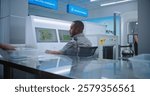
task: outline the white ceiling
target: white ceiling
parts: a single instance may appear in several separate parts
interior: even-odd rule
[[[84,7],[85,8],[89,10],[97,8],[98,8],[102,7],[99,5],[103,3],[108,3],[118,1],[122,1],[120,0],[97,0],[93,2],[90,2],[90,0],[58,0],[60,4],[61,3],[71,4],[69,3],[73,4]],[[128,3],[133,2],[138,0],[133,0],[129,2],[125,2]]]
[[[122,1],[120,0],[97,0],[94,2],[90,2],[90,0],[58,0],[58,10],[57,11],[55,10],[50,9],[41,7],[34,5],[29,5],[29,14],[30,12],[31,11],[40,12],[40,11],[44,13],[45,12],[47,12],[60,15],[66,15],[67,14],[66,9],[66,5],[68,4],[72,4],[88,9],[90,11],[91,11],[101,8],[100,4],[104,3],[118,1]],[[134,0],[130,2],[126,2],[129,3],[134,2],[138,0]],[[126,3],[121,3],[124,4]],[[110,5],[113,6],[115,5]]]
[[[97,0],[93,2],[90,2],[90,0],[58,0],[58,3],[59,9],[62,9],[63,6],[67,4],[74,4],[82,7],[88,9],[88,10],[97,8],[101,7],[100,4],[105,3],[107,3],[117,1],[122,1],[120,0]],[[128,3],[133,2],[138,0],[133,0],[129,2],[125,2]]]

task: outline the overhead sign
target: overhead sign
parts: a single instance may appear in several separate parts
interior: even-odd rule
[[[44,7],[52,9],[55,9],[55,11],[58,7],[58,0],[28,0],[29,4],[33,4]]]
[[[72,14],[86,17],[88,16],[88,10],[84,8],[74,5],[70,4],[68,4],[67,7],[67,12]]]

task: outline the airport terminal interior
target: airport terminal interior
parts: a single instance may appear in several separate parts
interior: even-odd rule
[[[150,79],[150,45],[149,41],[150,31],[150,18],[149,20],[150,14],[149,10],[150,8],[150,0],[0,0],[0,44],[8,44],[15,47],[15,50],[5,50],[2,48],[0,48],[0,78],[3,79],[70,79]],[[84,42],[70,35],[70,29],[74,20],[75,21],[77,20],[83,22],[84,26],[83,35],[84,33],[85,38],[91,42],[91,46],[81,46],[78,42]],[[72,42],[75,54],[47,54],[45,50],[61,51],[68,42]]]

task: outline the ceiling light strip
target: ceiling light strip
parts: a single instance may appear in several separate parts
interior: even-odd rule
[[[105,6],[117,4],[126,2],[133,1],[131,0],[124,0],[120,1],[112,2],[109,3],[101,4],[101,6]]]

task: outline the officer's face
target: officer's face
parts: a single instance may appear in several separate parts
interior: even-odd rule
[[[70,27],[70,30],[69,31],[72,38],[76,33],[76,30],[75,25],[73,22]]]
[[[81,32],[81,29],[77,24],[73,23],[72,23],[70,27],[70,30],[69,30],[71,37],[72,37],[77,34]]]

